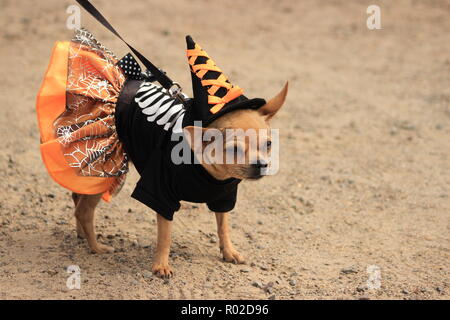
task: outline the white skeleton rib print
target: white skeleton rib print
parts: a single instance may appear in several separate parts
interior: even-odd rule
[[[182,133],[182,125],[185,112],[183,105],[174,98],[170,96],[166,89],[163,88],[150,82],[143,82],[137,92],[135,97],[135,101],[141,109],[142,113],[148,116],[147,119],[149,122],[153,122],[163,127],[164,130],[167,131],[172,128],[172,133]]]

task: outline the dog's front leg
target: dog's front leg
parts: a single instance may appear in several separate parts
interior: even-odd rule
[[[173,272],[169,264],[169,256],[171,243],[172,221],[167,220],[159,214],[157,214],[157,245],[156,249],[155,256],[152,268],[152,272],[156,275],[162,278],[169,278],[173,276]]]
[[[230,262],[241,264],[245,263],[244,259],[238,251],[234,249],[233,245],[231,241],[229,228],[228,221],[228,213],[220,213],[216,212],[215,214],[216,218],[219,241],[220,250],[222,254],[225,261]]]

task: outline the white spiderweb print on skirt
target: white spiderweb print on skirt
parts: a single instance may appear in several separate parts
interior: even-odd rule
[[[66,110],[54,122],[55,132],[62,146],[68,165],[76,170],[79,175],[86,176],[109,177],[117,177],[117,182],[114,186],[114,193],[118,192],[124,181],[128,168],[128,159],[122,144],[118,138],[115,126],[114,115],[117,99],[125,80],[124,76],[120,68],[116,66],[117,59],[109,50],[104,47],[86,30],[78,30],[70,45],[68,64],[68,73],[66,93]]]

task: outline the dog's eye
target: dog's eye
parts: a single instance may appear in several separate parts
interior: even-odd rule
[[[272,143],[269,139],[266,143],[267,150],[268,149],[270,149],[272,144]]]

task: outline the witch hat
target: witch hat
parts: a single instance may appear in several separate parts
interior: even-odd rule
[[[193,119],[202,121],[204,127],[222,115],[231,111],[239,109],[257,109],[267,103],[264,99],[259,98],[249,99],[243,95],[243,91],[240,87],[233,85],[220,69],[209,56],[190,36],[186,36],[188,61],[190,66],[192,80],[193,94],[194,97],[190,109]]]

